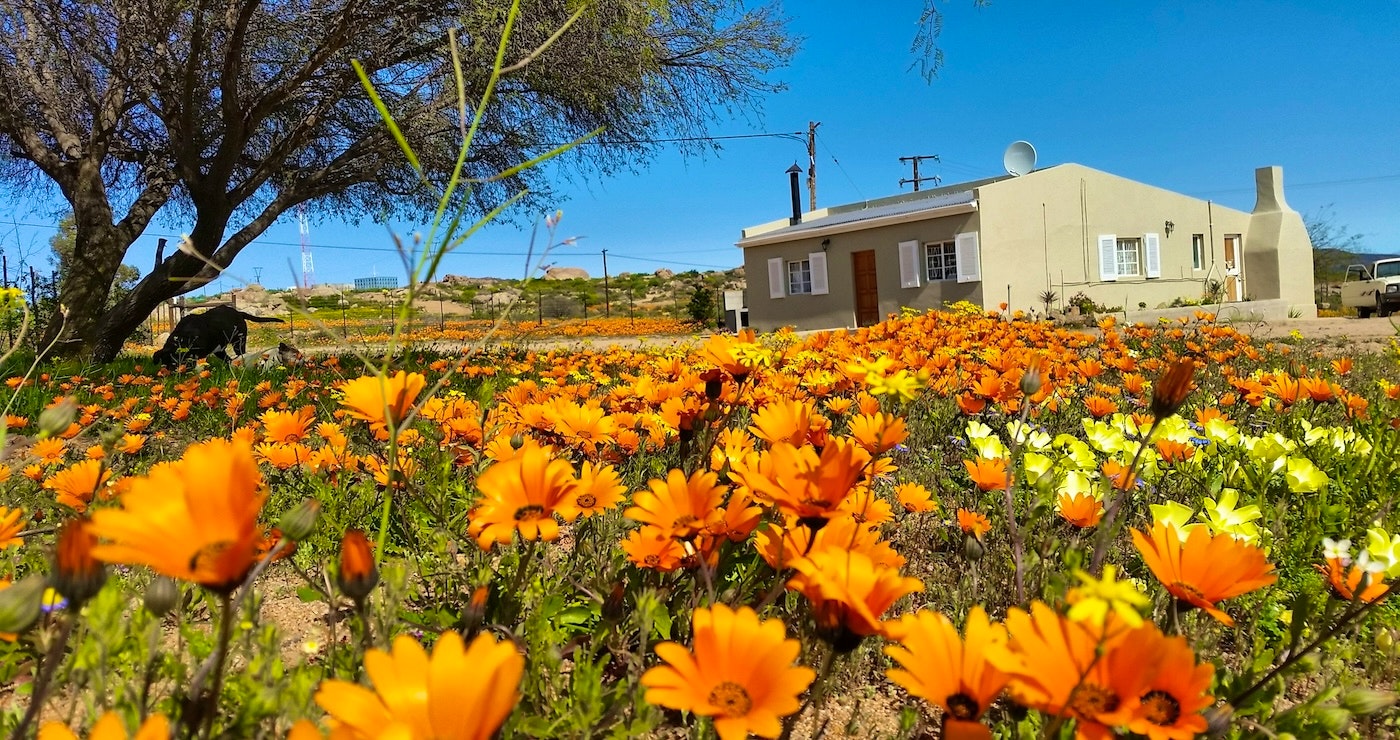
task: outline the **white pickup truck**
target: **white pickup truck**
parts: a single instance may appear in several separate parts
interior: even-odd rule
[[[1400,258],[1379,259],[1371,265],[1349,265],[1341,290],[1342,306],[1356,308],[1359,318],[1368,318],[1373,314],[1385,317],[1400,310]]]

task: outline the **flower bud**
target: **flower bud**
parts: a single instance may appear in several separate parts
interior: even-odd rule
[[[55,559],[55,567],[51,575],[53,588],[73,605],[74,612],[100,591],[106,579],[105,566],[91,555],[97,544],[97,536],[90,531],[90,522],[86,519],[74,519],[65,524],[59,534]]]
[[[345,534],[341,542],[340,569],[337,577],[338,585],[344,594],[359,604],[370,594],[379,581],[379,574],[375,565],[372,549],[363,531],[356,529],[349,529]]]
[[[179,586],[174,580],[163,576],[158,576],[147,586],[144,596],[144,604],[147,610],[157,617],[162,617],[179,605],[181,594]]]
[[[1213,738],[1224,737],[1230,729],[1233,722],[1233,707],[1228,704],[1207,708],[1203,714],[1207,722],[1207,736]]]
[[[1022,393],[1026,396],[1033,396],[1041,389],[1043,382],[1041,373],[1042,355],[1038,352],[1033,354],[1026,368],[1021,377],[1019,385]]]
[[[303,541],[312,534],[318,519],[321,507],[318,501],[312,498],[307,498],[297,506],[285,512],[279,522],[278,527],[283,535],[293,542]]]
[[[38,620],[41,614],[42,597],[46,587],[44,576],[35,574],[28,577],[8,587],[0,590],[0,633],[17,634],[25,632]]]
[[[55,404],[49,406],[41,412],[38,423],[40,439],[44,439],[62,434],[68,430],[76,417],[78,407],[75,401],[70,397],[65,397]]]
[[[509,442],[512,449],[517,450],[521,449],[524,445],[524,435],[518,432],[511,436]]]
[[[485,622],[487,604],[490,594],[489,587],[483,585],[474,589],[470,600],[463,614],[463,627],[462,632],[467,635],[473,635],[480,631]]]
[[[601,614],[604,619],[611,621],[619,621],[626,615],[625,604],[625,585],[617,582],[604,600],[601,609]]]
[[[981,541],[975,535],[969,534],[965,536],[964,547],[964,555],[967,560],[971,562],[977,562],[981,560],[985,550]]]
[[[1374,714],[1395,704],[1397,700],[1397,696],[1394,692],[1365,689],[1354,689],[1343,694],[1339,701],[1340,706],[1351,713],[1364,716]]]
[[[1150,410],[1153,416],[1158,419],[1166,418],[1176,413],[1189,393],[1195,369],[1195,363],[1190,358],[1182,358],[1173,363],[1154,384]]]
[[[1323,707],[1318,709],[1314,715],[1325,732],[1334,736],[1342,734],[1350,724],[1353,718],[1352,713],[1339,707]]]

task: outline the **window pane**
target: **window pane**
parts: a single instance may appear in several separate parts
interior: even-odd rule
[[[926,273],[930,281],[951,280],[956,278],[956,250],[954,242],[944,242],[926,244]]]
[[[1140,244],[1138,239],[1118,239],[1116,247],[1117,274],[1121,276],[1136,276],[1141,274],[1140,265]]]
[[[809,259],[787,262],[788,274],[788,294],[811,294],[811,276]]]

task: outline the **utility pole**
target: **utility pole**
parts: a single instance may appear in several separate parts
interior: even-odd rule
[[[609,278],[606,256],[608,249],[601,249],[604,275],[604,286],[605,318],[610,318]]]
[[[809,195],[809,211],[815,211],[817,207],[816,182],[816,131],[822,122],[809,122],[809,126],[807,138],[807,146],[809,161],[807,184]]]
[[[907,183],[912,183],[914,192],[919,192],[921,183],[925,181],[932,181],[934,185],[938,185],[942,179],[935,175],[924,177],[920,177],[920,162],[923,160],[932,160],[935,162],[941,162],[938,155],[918,155],[920,156],[903,157],[899,158],[901,162],[911,162],[913,175],[912,179],[901,179],[900,184],[901,188]]]

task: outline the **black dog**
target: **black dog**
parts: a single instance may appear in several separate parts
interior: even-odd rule
[[[176,368],[180,363],[208,356],[217,357],[230,364],[232,360],[226,350],[231,346],[237,355],[246,354],[247,322],[252,321],[261,323],[286,322],[282,319],[253,316],[230,306],[218,306],[201,313],[187,315],[179,321],[169,336],[163,348],[154,353],[152,360],[170,369]]]

